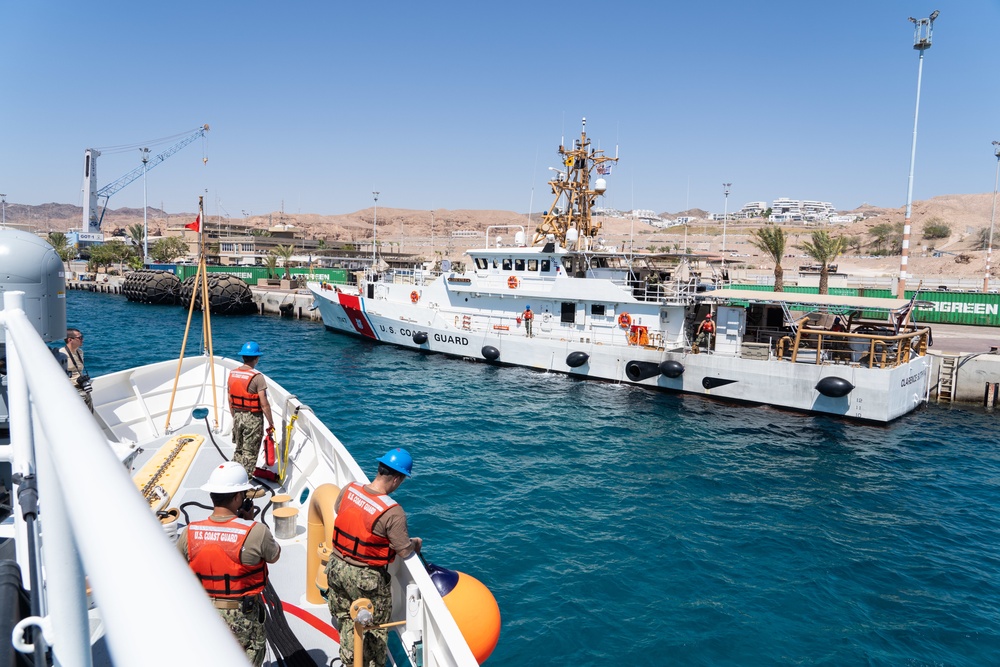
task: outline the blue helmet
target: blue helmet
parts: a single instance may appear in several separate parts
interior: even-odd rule
[[[240,352],[240,356],[255,357],[261,356],[261,352],[258,343],[253,341],[249,341],[244,344]]]
[[[405,449],[399,448],[395,448],[386,453],[383,457],[376,460],[395,471],[400,473],[408,477],[411,475],[413,461],[412,457]]]
[[[526,304],[526,310],[531,310],[531,307],[529,303],[527,306]]]

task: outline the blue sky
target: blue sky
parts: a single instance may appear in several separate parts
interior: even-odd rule
[[[0,189],[11,203],[80,203],[84,148],[147,144],[156,152],[168,146],[152,142],[209,123],[206,166],[200,140],[147,173],[148,201],[173,213],[192,211],[205,190],[207,212],[241,217],[242,211],[337,214],[372,206],[372,190],[380,190],[379,206],[419,209],[500,209],[539,212],[551,205],[547,167],[556,165],[559,140],[577,137],[583,116],[594,144],[622,158],[610,178],[606,206],[676,212],[691,207],[723,211],[723,182],[731,182],[730,212],[748,201],[789,197],[830,201],[838,208],[905,205],[918,65],[909,18],[941,10],[924,62],[913,200],[947,194],[992,192],[996,162],[990,141],[1000,140],[1000,49],[996,41],[1000,0],[905,2],[900,0],[656,2],[333,2],[61,2],[4,2],[0,43]],[[99,161],[99,187],[140,165],[138,149],[104,154]],[[110,207],[142,206],[142,179],[112,197]]]

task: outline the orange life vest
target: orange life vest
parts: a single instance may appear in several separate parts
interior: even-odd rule
[[[260,594],[265,586],[267,574],[266,562],[262,560],[258,565],[243,565],[240,560],[240,554],[251,528],[257,523],[233,517],[230,521],[219,522],[209,519],[191,523],[188,528],[188,558],[190,566],[209,595],[214,598],[240,598]]]
[[[262,413],[259,394],[248,394],[248,387],[253,378],[261,373],[251,369],[238,369],[231,372],[228,382],[228,387],[230,398],[230,406],[232,411],[240,411],[256,413]]]
[[[333,540],[333,544],[341,553],[359,561],[375,567],[385,566],[392,562],[396,553],[391,547],[387,537],[378,536],[373,533],[373,527],[377,519],[397,503],[386,495],[377,495],[366,490],[362,484],[353,481],[346,488],[335,520]]]
[[[533,320],[533,312],[529,310],[526,310],[523,315],[523,319],[527,321]]]
[[[706,320],[703,322],[702,331],[705,333],[712,334],[715,330],[714,320]]]

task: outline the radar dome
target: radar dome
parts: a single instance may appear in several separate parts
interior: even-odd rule
[[[595,192],[599,194],[603,194],[607,188],[607,184],[605,178],[598,178],[595,183],[594,188]]]
[[[66,336],[65,276],[62,260],[50,244],[32,234],[14,229],[0,229],[0,275],[0,292],[24,291],[24,310],[29,320],[42,338],[47,342],[62,339]],[[0,329],[0,344],[5,342],[5,331]]]
[[[566,244],[572,244],[576,242],[578,238],[578,232],[576,228],[569,228],[566,233]]]
[[[516,246],[521,247],[525,246],[525,241],[526,239],[524,231],[518,231],[515,235],[515,242],[514,240]]]

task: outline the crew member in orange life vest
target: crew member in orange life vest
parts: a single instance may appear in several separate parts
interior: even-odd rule
[[[710,350],[712,338],[715,332],[715,327],[711,312],[707,313],[704,319],[700,324],[696,332],[695,347],[700,347],[703,341],[706,343],[706,350]]]
[[[406,558],[420,551],[421,539],[409,537],[405,512],[390,496],[412,472],[412,458],[406,450],[397,447],[378,459],[378,475],[370,484],[350,483],[342,489],[335,502],[336,517],[332,538],[333,547],[326,571],[328,586],[328,606],[342,637],[351,638],[354,626],[349,613],[351,603],[362,596],[372,601],[374,622],[380,624],[390,621],[392,607],[391,578],[386,568],[397,555]],[[378,630],[365,633],[363,655],[365,667],[384,667],[388,655],[386,630]],[[343,665],[352,665],[354,660],[353,641],[340,642],[340,657]]]
[[[526,336],[529,337],[533,337],[532,328],[533,318],[533,314],[529,303],[526,308],[522,315],[525,324]]]
[[[177,545],[237,640],[244,649],[251,664],[260,667],[265,657],[264,609],[262,595],[267,579],[267,563],[275,563],[280,555],[280,547],[267,527],[253,520],[253,505],[245,496],[252,487],[242,466],[234,461],[227,461],[216,467],[201,490],[209,492],[215,510],[208,519],[191,523],[178,539]]]
[[[260,346],[255,342],[251,341],[244,344],[240,353],[245,364],[231,372],[228,383],[230,406],[233,417],[232,439],[234,446],[233,460],[241,464],[247,472],[248,477],[252,476],[255,469],[264,433],[263,422],[266,417],[269,431],[273,431],[274,425],[273,417],[266,393],[266,382],[262,373],[254,370],[261,355]]]

